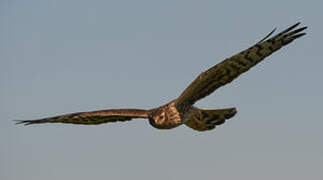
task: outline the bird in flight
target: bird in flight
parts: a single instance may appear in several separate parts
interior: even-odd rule
[[[91,125],[121,121],[128,121],[137,118],[143,118],[148,119],[150,124],[157,129],[171,129],[183,124],[197,131],[205,131],[214,129],[218,125],[223,124],[226,120],[231,118],[237,113],[236,108],[214,109],[201,109],[193,106],[197,101],[209,95],[220,87],[229,83],[271,54],[296,39],[306,34],[303,32],[307,27],[295,29],[300,23],[298,23],[270,38],[275,29],[259,42],[247,49],[231,57],[226,59],[202,73],[185,89],[179,97],[162,106],[148,110],[134,109],[113,109],[85,112],[81,112],[62,115],[34,120],[27,120],[17,121],[17,124],[26,124],[24,125],[47,123],[65,123]]]

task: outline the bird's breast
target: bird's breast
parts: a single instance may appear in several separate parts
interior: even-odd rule
[[[169,129],[174,128],[184,123],[182,120],[181,116],[178,110],[176,109],[174,101],[170,103],[165,105],[159,108],[164,112],[165,112],[166,117],[163,121],[158,123],[158,124],[153,121],[150,121],[150,124],[156,128],[161,129]]]

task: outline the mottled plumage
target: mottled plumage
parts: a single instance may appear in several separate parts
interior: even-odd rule
[[[128,109],[116,109],[86,112],[75,113],[52,117],[35,120],[25,120],[16,122],[19,124],[21,123],[26,125],[44,123],[54,123],[91,124],[97,124],[121,121],[128,121],[134,118],[148,118],[151,125],[156,128],[161,129],[170,129],[183,124],[197,131],[204,131],[214,129],[217,125],[221,125],[228,119],[234,116],[237,112],[235,108],[221,109],[201,109],[194,107],[194,103],[210,94],[220,87],[229,83],[243,73],[247,71],[268,56],[294,40],[306,34],[300,32],[304,30],[308,27],[304,27],[294,30],[300,23],[297,23],[271,38],[267,39],[275,30],[274,30],[263,39],[249,48],[225,60],[202,73],[190,84],[178,98],[165,105],[150,110]]]

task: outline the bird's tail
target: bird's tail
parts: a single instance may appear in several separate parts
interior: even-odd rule
[[[195,130],[200,131],[210,130],[215,128],[215,126],[223,124],[225,121],[226,120],[231,118],[237,113],[236,108],[228,108],[224,109],[199,109],[198,108],[199,112],[184,124]]]

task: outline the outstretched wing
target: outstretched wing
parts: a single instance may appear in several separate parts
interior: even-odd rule
[[[88,112],[80,112],[76,113],[68,114],[52,117],[35,120],[25,120],[17,121],[17,124],[21,124],[28,125],[32,124],[49,123],[67,123],[76,124],[93,125],[112,122],[123,121],[128,121],[134,118],[148,118],[148,111],[144,110],[134,109],[113,109],[109,110],[103,110]]]
[[[241,74],[245,72],[268,56],[282,47],[288,44],[294,40],[306,34],[304,33],[299,33],[308,27],[304,27],[294,30],[293,29],[301,23],[297,23],[278,34],[270,39],[266,40],[275,30],[275,29],[263,39],[257,43],[253,46],[225,60],[209,69],[198,76],[185,90],[175,101],[176,107],[180,109],[189,105],[193,105],[197,101],[207,96],[216,90],[216,89],[229,83],[236,78]]]

